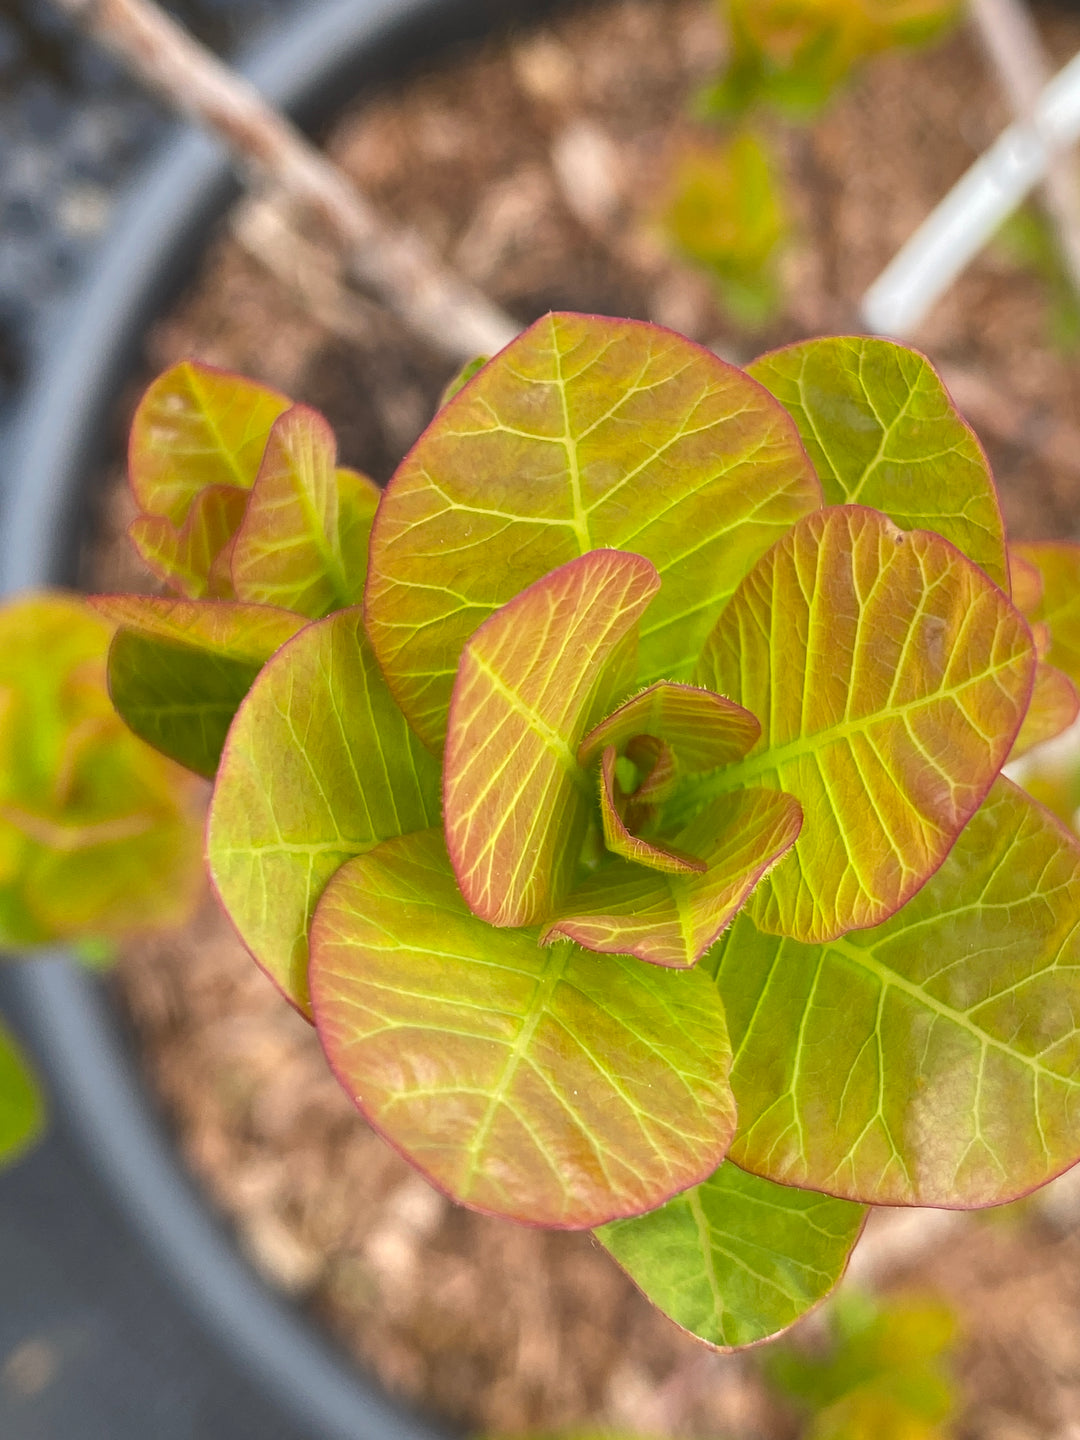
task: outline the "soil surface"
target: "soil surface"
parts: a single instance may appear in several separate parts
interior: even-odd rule
[[[798,1426],[764,1386],[754,1356],[715,1356],[658,1315],[587,1236],[535,1232],[451,1207],[366,1128],[328,1073],[313,1032],[278,998],[208,901],[192,932],[131,946],[120,965],[116,984],[183,1152],[264,1272],[305,1301],[391,1390],[476,1433],[587,1428],[786,1440]],[[687,101],[722,61],[722,40],[707,0],[620,0],[418,76],[401,92],[375,97],[339,122],[330,150],[386,211],[417,226],[451,261],[525,322],[551,307],[644,317],[678,328],[736,361],[803,335],[856,330],[858,297],[930,208],[1008,121],[1005,105],[972,37],[962,32],[930,53],[880,58],[811,131],[774,126],[798,233],[784,262],[785,307],[765,332],[749,336],[728,320],[709,280],[668,254],[656,220],[675,153],[694,136]],[[213,246],[196,284],[148,340],[146,377],[186,354],[249,373],[325,410],[339,434],[343,460],[384,481],[435,408],[449,369],[382,316],[328,293],[319,266],[285,254],[288,284],[253,259],[240,239],[251,213]],[[1050,1201],[963,1221],[910,1265],[887,1267],[888,1283],[936,1285],[957,1305],[967,1337],[958,1362],[967,1406],[958,1434],[981,1440],[1080,1437],[1080,1212],[1067,1186]],[[1080,366],[1050,342],[1048,290],[999,250],[988,251],[959,282],[915,338],[941,369],[992,456],[1012,534],[1080,536]],[[114,484],[101,502],[105,545],[86,561],[98,588],[147,588],[145,576],[118,538],[130,515],[125,490]],[[1059,61],[1080,50],[1080,21],[1052,18],[1046,39]]]

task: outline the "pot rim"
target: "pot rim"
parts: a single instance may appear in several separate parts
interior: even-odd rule
[[[177,1158],[98,981],[59,950],[11,968],[12,996],[57,1108],[67,1117],[77,1141],[129,1223],[222,1351],[288,1416],[324,1440],[443,1440],[448,1431],[390,1400],[290,1303],[256,1276]],[[73,582],[85,481],[103,457],[112,404],[136,362],[145,328],[168,304],[205,244],[207,233],[239,192],[223,147],[187,128],[176,133],[133,181],[84,280],[47,315],[33,359],[28,389],[15,418],[0,514],[0,593]],[[519,20],[537,19],[560,0],[318,0],[303,0],[296,13],[243,56],[237,68],[276,104],[303,121],[323,119],[359,88],[401,75],[410,63]]]

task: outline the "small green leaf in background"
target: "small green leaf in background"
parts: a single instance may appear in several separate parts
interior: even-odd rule
[[[327,880],[348,859],[389,837],[429,827],[439,821],[439,772],[437,764],[412,733],[390,695],[367,641],[359,606],[307,626],[272,657],[259,674],[235,718],[220,764],[207,827],[207,860],[216,890],[243,942],[295,1006],[307,1012],[307,929],[317,900]]]
[[[318,1033],[336,1075],[371,1123],[446,1193],[476,1209],[536,1224],[580,1229],[647,1210],[712,1173],[725,1153],[736,1121],[727,1077],[730,1055],[720,996],[706,974],[663,971],[623,956],[597,957],[567,942],[540,949],[536,929],[496,929],[471,914],[457,888],[439,829],[385,842],[342,867],[326,887],[312,926],[310,984]]]
[[[458,394],[465,386],[488,362],[491,357],[487,356],[478,356],[467,362],[446,386],[442,393],[439,405],[440,409]]]
[[[873,1204],[977,1207],[1010,1201],[1055,1177],[1080,1156],[1080,933],[1080,843],[1010,781],[1000,778],[935,875],[887,922],[816,947],[760,933],[743,913],[701,965],[716,972],[737,1058],[731,1077],[740,1115],[732,1158],[759,1175]]]
[[[45,1124],[45,1104],[39,1085],[17,1043],[6,1027],[0,1024],[0,1168],[16,1159],[39,1138]]]
[[[861,1294],[841,1294],[829,1307],[831,1342],[825,1355],[812,1356],[789,1344],[770,1349],[765,1358],[765,1372],[772,1384],[807,1414],[806,1440],[948,1440],[958,1399],[949,1364],[958,1339],[956,1316],[944,1303],[932,1297],[900,1296],[876,1303]]]
[[[775,173],[777,163],[762,137],[750,131],[738,131],[732,136],[698,141],[676,157],[661,221],[668,238],[682,256],[708,273],[715,283],[718,301],[731,318],[747,329],[759,329],[775,316],[780,302],[777,268],[780,252],[789,230],[784,198]]]
[[[636,626],[660,584],[650,562],[625,552],[597,550],[559,568],[524,591],[488,619],[465,645],[453,691],[444,764],[444,810],[447,841],[459,886],[472,911],[495,926],[533,925],[549,917],[571,885],[593,806],[594,786],[576,758],[583,735],[631,686],[636,668]]]
[[[976,436],[955,408],[939,376],[924,356],[892,342],[872,337],[831,337],[794,344],[760,357],[747,368],[792,414],[818,475],[827,505],[860,504],[882,511],[903,530],[928,529],[950,541],[1006,591],[1009,587],[1003,522],[990,466]]]
[[[98,596],[89,601],[94,609],[119,626],[110,648],[108,662],[109,689],[115,708],[133,732],[167,756],[206,778],[214,778],[231,719],[269,656],[307,623],[301,615],[274,607],[223,602],[197,602],[145,596]]]
[[[1064,541],[1016,542],[1010,545],[1010,553],[1037,571],[1040,592],[1036,599],[1029,579],[1024,595],[1030,607],[1026,612],[1034,622],[1048,625],[1050,643],[1045,657],[1048,663],[1063,671],[1075,685],[1080,686],[1080,544]]]
[[[723,1348],[752,1344],[786,1329],[828,1294],[841,1278],[867,1214],[863,1206],[761,1180],[726,1162],[707,1181],[682,1193],[648,1215],[613,1223],[597,1231],[597,1237],[652,1302],[680,1326],[708,1344]]]
[[[1074,357],[1080,348],[1080,303],[1052,225],[1036,204],[1027,203],[1012,213],[999,230],[996,238],[998,248],[1022,268],[1034,274],[1041,283],[1044,293],[1044,307],[1051,343],[1068,356]]]
[[[716,117],[741,115],[757,104],[768,104],[798,119],[811,117],[852,73],[859,63],[880,52],[899,46],[923,45],[941,36],[962,12],[958,0],[799,0],[718,0],[719,13],[728,33],[730,56],[725,76],[702,97],[703,108]]]
[[[375,520],[365,605],[371,639],[392,691],[419,735],[434,748],[442,748],[454,675],[466,640],[488,616],[549,571],[598,547],[627,550],[651,560],[664,582],[641,631],[639,681],[685,680],[720,607],[759,556],[800,516],[820,506],[820,488],[789,416],[764,390],[740,371],[684,338],[645,323],[555,313],[538,321],[484,367],[433,421],[389,482]]]
[[[804,826],[794,852],[754,894],[751,912],[763,929],[819,942],[882,921],[906,902],[937,867],[983,798],[1011,748],[1028,705],[1036,663],[1031,634],[1021,616],[985,574],[939,536],[925,531],[900,532],[883,514],[857,505],[825,509],[797,523],[743,582],[706,642],[694,680],[744,705],[763,722],[762,738],[747,757],[684,790],[682,804],[703,805],[709,795],[751,784],[782,790],[801,802]]]
[[[13,946],[37,945],[63,939],[117,937],[134,930],[177,923],[191,911],[201,882],[199,815],[189,777],[132,735],[113,710],[105,685],[105,660],[111,628],[75,597],[44,592],[17,598],[0,607],[0,942]]]

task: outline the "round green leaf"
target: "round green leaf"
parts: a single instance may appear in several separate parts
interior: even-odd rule
[[[437,765],[410,730],[387,689],[365,636],[359,606],[306,627],[264,666],[233,721],[221,760],[208,820],[207,857],[213,882],[239,935],[259,963],[299,1008],[307,1009],[307,930],[314,906],[327,880],[345,860],[370,848],[384,838],[428,827],[439,818]]]
[[[664,582],[641,633],[641,679],[685,679],[718,608],[758,557],[797,518],[820,505],[820,489],[790,417],[754,380],[673,332],[640,322],[556,314],[541,319],[484,367],[435,419],[389,483],[373,529],[366,604],[371,638],[392,688],[416,729],[432,747],[442,746],[454,673],[465,641],[490,614],[547,572],[598,547],[630,550],[652,561]]]
[[[1036,661],[1027,623],[981,570],[941,537],[922,531],[903,532],[877,511],[853,506],[822,510],[798,523],[742,583],[705,645],[695,680],[732,698],[762,719],[762,738],[747,756],[686,790],[682,804],[702,805],[709,795],[757,784],[794,795],[804,809],[804,827],[794,851],[754,894],[751,911],[761,928],[815,942],[880,922],[906,902],[939,865],[1005,762],[1028,705]]]
[[[767,1178],[871,1203],[964,1207],[995,1204],[1015,1198],[1050,1179],[1080,1157],[1080,844],[1048,812],[1001,777],[936,874],[897,914],[876,929],[857,931],[818,948],[759,932],[741,915],[702,966],[715,970],[737,1057],[732,1076],[739,1112],[739,1135],[731,1151],[736,1162]]]
[[[707,1180],[644,1216],[612,1223],[598,1230],[596,1236],[652,1302],[685,1330],[713,1346],[726,1349],[756,1343],[786,1329],[827,1295],[841,1278],[865,1220],[865,1207],[761,1180],[726,1162]]]
[[[440,831],[393,839],[345,865],[328,885],[311,926],[311,994],[319,1034],[336,1075],[370,1122],[451,1198],[480,1210],[535,1224],[578,1229],[647,1210],[713,1172],[727,1149],[735,1118],[726,1076],[730,1055],[720,997],[706,974],[662,971],[621,956],[599,958],[568,943],[539,948],[536,930],[495,929],[470,913],[455,884]]]
[[[762,356],[747,368],[792,414],[819,477],[827,505],[858,503],[884,512],[904,530],[921,529],[936,532],[952,542],[1007,592],[1009,585],[1003,521],[988,460],[973,430],[961,417],[936,371],[923,355],[888,340],[870,337],[830,337],[797,343]]]

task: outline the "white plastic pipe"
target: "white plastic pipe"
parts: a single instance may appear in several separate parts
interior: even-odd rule
[[[917,230],[863,296],[860,309],[866,330],[902,339],[911,335],[927,312],[1029,193],[1044,177],[1052,154],[1080,140],[1080,58],[1078,54],[1043,88],[1030,121],[1012,124],[964,175]]]

